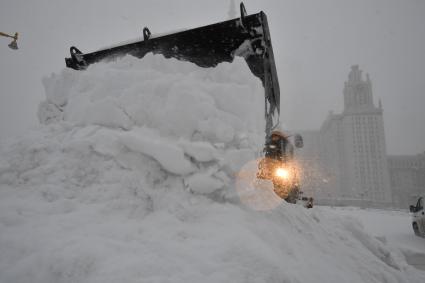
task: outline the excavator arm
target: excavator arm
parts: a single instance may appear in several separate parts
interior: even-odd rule
[[[175,58],[179,60],[189,61],[201,67],[211,68],[222,62],[232,62],[235,56],[240,56],[244,57],[252,73],[261,80],[265,91],[265,97],[266,141],[279,121],[280,103],[280,92],[269,28],[266,15],[263,11],[256,14],[248,15],[242,2],[240,8],[242,15],[238,18],[214,24],[156,37],[152,36],[148,28],[143,28],[143,40],[104,49],[89,53],[83,53],[74,46],[70,48],[71,57],[65,59],[67,67],[77,70],[84,70],[90,65],[103,60],[109,60],[126,55],[131,55],[142,59],[148,53],[161,54],[167,58]]]

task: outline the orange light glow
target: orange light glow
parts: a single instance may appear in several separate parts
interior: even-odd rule
[[[283,168],[278,168],[275,173],[276,176],[284,179],[289,179],[290,175],[289,171],[287,169]]]

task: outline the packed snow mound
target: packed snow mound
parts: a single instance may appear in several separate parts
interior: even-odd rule
[[[127,57],[119,61],[94,65],[84,72],[65,70],[44,80],[48,99],[40,105],[39,116],[44,125],[20,139],[0,146],[0,282],[275,282],[424,282],[425,275],[409,266],[400,252],[366,233],[359,223],[318,208],[308,209],[283,202],[273,210],[256,211],[240,203],[235,187],[235,177],[243,166],[252,162],[261,146],[263,127],[263,93],[258,79],[251,75],[244,60],[221,64],[215,69],[200,69],[192,64],[150,55],[143,60]]]
[[[58,75],[54,74],[43,81],[46,90],[47,100],[40,105],[39,118],[42,123],[48,123],[52,121],[63,120],[82,126],[93,124],[114,128],[130,129],[136,126],[156,129],[161,135],[182,137],[188,139],[206,140],[216,143],[229,143],[250,134],[260,134],[264,132],[265,124],[264,117],[264,90],[260,80],[252,75],[244,59],[237,57],[233,63],[221,63],[215,68],[200,68],[189,62],[183,62],[176,59],[166,59],[161,55],[148,54],[142,60],[129,56],[115,62],[92,65],[84,72],[67,69]]]
[[[219,190],[226,192],[225,187],[232,182],[232,177],[244,162],[253,159],[260,150],[265,128],[264,115],[264,90],[260,80],[251,73],[244,59],[236,58],[233,63],[221,63],[215,68],[201,68],[189,62],[184,62],[173,59],[166,59],[161,55],[148,54],[142,60],[129,56],[113,62],[91,65],[85,72],[66,69],[43,80],[47,99],[40,104],[38,113],[41,124],[63,123],[75,129],[83,128],[87,131],[95,126],[101,126],[92,137],[95,141],[92,146],[95,152],[120,159],[122,152],[128,151],[132,154],[140,154],[156,161],[165,172],[181,176],[186,186],[192,191],[209,194]],[[231,156],[233,161],[227,160],[226,156]]]

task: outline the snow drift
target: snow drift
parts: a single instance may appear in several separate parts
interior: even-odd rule
[[[271,211],[255,211],[241,204],[235,189],[235,177],[241,168],[256,158],[263,142],[264,121],[262,112],[264,100],[261,82],[251,74],[243,59],[236,59],[233,64],[223,63],[213,69],[201,69],[190,63],[149,55],[141,61],[129,56],[115,62],[95,64],[83,72],[67,70],[44,79],[47,99],[39,107],[39,119],[45,125],[18,140],[2,144],[0,150],[0,282],[424,282],[425,274],[410,268],[400,252],[366,233],[358,222],[340,217],[319,208],[309,210],[283,202]]]

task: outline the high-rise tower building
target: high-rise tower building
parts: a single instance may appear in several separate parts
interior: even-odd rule
[[[352,67],[344,87],[344,111],[340,114],[330,113],[320,129],[321,160],[329,178],[328,189],[342,199],[354,199],[376,203],[391,203],[391,196],[387,160],[382,105],[380,101],[377,108],[373,102],[372,84],[368,74],[363,80],[362,72],[357,65]]]

